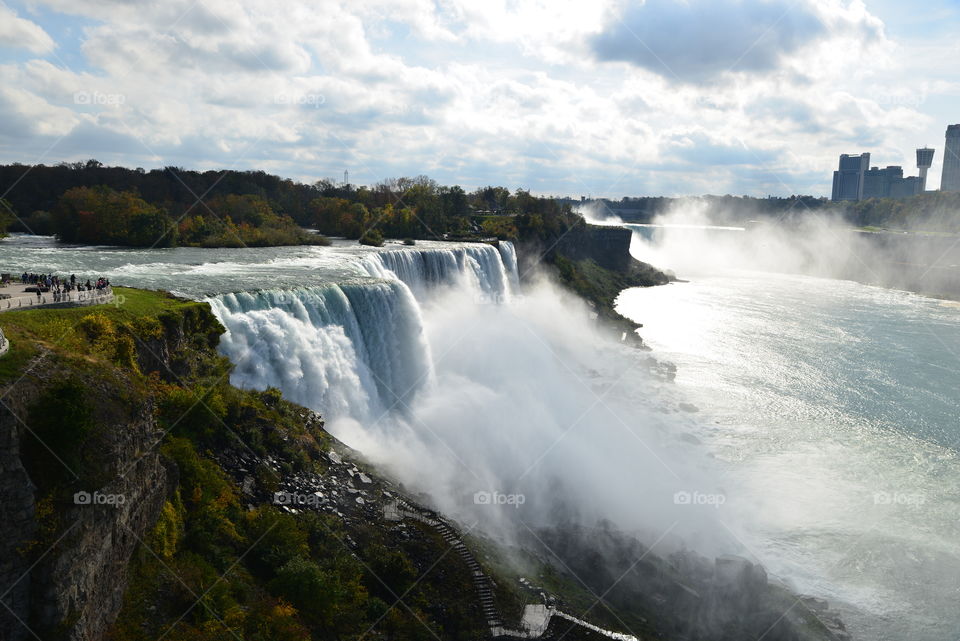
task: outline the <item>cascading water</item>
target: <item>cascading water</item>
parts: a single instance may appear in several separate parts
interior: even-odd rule
[[[519,277],[517,257],[515,248],[511,242],[502,241],[498,243],[498,250],[500,253],[502,262],[506,269],[512,286],[519,287]]]
[[[675,385],[650,380],[644,354],[599,339],[583,304],[546,285],[528,284],[523,295],[495,305],[482,291],[508,291],[502,282],[516,283],[514,248],[475,246],[476,255],[450,243],[423,242],[415,248],[369,249],[341,240],[328,247],[232,249],[106,250],[55,245],[53,239],[5,238],[4,272],[34,264],[36,271],[102,273],[118,283],[171,290],[209,301],[227,330],[220,347],[236,366],[232,382],[245,387],[279,387],[287,398],[322,412],[330,430],[416,491],[428,492],[441,511],[489,531],[500,523],[519,532],[542,523],[593,523],[603,517],[651,542],[680,532],[689,546],[703,553],[734,552],[761,560],[775,576],[840,606],[857,638],[936,640],[955,637],[958,618],[952,605],[960,563],[958,525],[956,424],[958,387],[956,303],[829,280],[735,273],[668,287],[634,290],[621,296],[621,312],[645,323],[644,333],[658,357],[679,365]],[[660,253],[637,255],[667,268],[726,260],[715,236],[696,243],[688,236],[633,246]],[[523,507],[474,503],[477,491],[524,495]],[[783,243],[754,243],[758,252],[795,266]],[[746,542],[739,546],[723,540],[725,533]],[[826,247],[830,237],[804,243]],[[253,291],[269,281],[274,291]],[[725,500],[698,503],[696,496]]]
[[[440,285],[470,287],[480,295],[499,300],[507,299],[512,288],[519,284],[516,259],[512,243],[500,242],[500,249],[484,244],[477,244],[450,249],[404,250],[378,252],[365,259],[364,265],[370,275],[379,278],[396,278],[404,282],[418,297]]]
[[[236,385],[256,389],[277,386],[289,399],[334,417],[350,418],[365,424],[389,412],[405,410],[412,395],[430,383],[432,377],[430,349],[424,334],[420,308],[413,294],[424,297],[435,288],[447,287],[469,292],[475,301],[503,302],[509,299],[512,282],[518,282],[515,254],[511,243],[501,242],[500,249],[484,244],[447,248],[388,250],[365,256],[359,266],[374,279],[355,279],[350,282],[315,287],[226,294],[207,299],[227,330],[221,342],[221,350],[236,365],[230,380]]]
[[[236,366],[230,380],[237,386],[260,389],[275,385],[296,402],[335,415],[368,421],[393,408],[403,409],[411,395],[431,381],[431,361],[429,347],[424,337],[420,311],[408,288],[397,280],[379,280],[359,283],[332,284],[311,288],[226,294],[209,300],[213,310],[228,331],[221,340],[221,349]]]

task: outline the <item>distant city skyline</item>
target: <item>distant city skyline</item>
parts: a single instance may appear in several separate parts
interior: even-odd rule
[[[831,198],[835,202],[860,200],[872,198],[903,198],[930,191],[926,189],[929,170],[936,156],[936,149],[926,147],[916,149],[917,176],[905,176],[901,165],[889,165],[885,167],[871,166],[871,153],[851,154],[841,154],[838,169],[834,171]],[[960,191],[960,124],[947,125],[943,153],[944,158],[940,191]]]
[[[57,164],[95,158],[109,165],[151,168],[173,165],[201,169],[257,169],[307,182],[323,178],[339,181],[346,169],[356,184],[373,184],[385,178],[423,174],[470,189],[493,183],[558,196],[702,195],[831,195],[829,168],[841,152],[868,149],[888,164],[906,166],[916,145],[941,148],[943,122],[958,122],[960,7],[955,0],[929,0],[921,12],[894,0],[667,0],[625,1],[455,0],[289,0],[282,11],[251,0],[228,3],[175,0],[164,3],[110,0],[0,0],[0,162]],[[944,154],[939,153],[929,172],[929,189],[939,188]]]

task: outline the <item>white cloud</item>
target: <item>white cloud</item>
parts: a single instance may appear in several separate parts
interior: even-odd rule
[[[943,65],[926,85],[914,81],[918,62],[902,54],[862,3],[839,0],[800,0],[791,19],[776,20],[783,0],[715,0],[755,26],[723,23],[726,40],[714,41],[719,15],[698,0],[673,5],[653,0],[627,11],[618,0],[591,3],[568,0],[493,0],[483,5],[465,0],[288,0],[281,8],[252,0],[173,0],[163,3],[110,0],[44,0],[49,9],[90,19],[71,48],[81,50],[87,67],[72,72],[56,59],[12,62],[0,68],[5,87],[0,117],[23,124],[17,143],[0,143],[5,160],[30,161],[22,154],[44,149],[66,132],[57,160],[77,160],[96,154],[101,160],[136,166],[177,165],[257,167],[304,179],[338,175],[347,167],[356,181],[372,182],[391,175],[429,173],[440,180],[474,185],[500,183],[548,192],[608,194],[755,191],[824,191],[837,154],[868,143],[889,153],[909,142],[931,119],[906,98],[918,92],[956,91],[956,72]],[[613,16],[646,30],[683,83],[628,46]],[[605,41],[610,62],[598,61],[592,51]],[[782,46],[774,49],[757,30],[765,26]],[[679,30],[669,29],[679,15],[690,21]],[[76,92],[100,98],[77,104]],[[811,185],[811,172],[819,171],[823,181]]]
[[[0,2],[0,46],[6,46],[22,48],[36,54],[42,54],[52,51],[55,46],[53,39],[38,25],[21,17],[4,3]]]

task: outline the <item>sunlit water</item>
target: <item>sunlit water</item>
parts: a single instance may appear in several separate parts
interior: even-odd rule
[[[762,273],[741,272],[620,294],[619,311],[645,324],[642,334],[657,356],[677,364],[677,387],[702,410],[698,437],[724,462],[729,528],[772,572],[802,590],[844,604],[846,618],[859,639],[956,639],[960,633],[960,468],[960,304],[842,281]]]

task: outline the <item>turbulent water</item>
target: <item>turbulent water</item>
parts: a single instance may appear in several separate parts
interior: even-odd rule
[[[338,242],[335,246],[236,250],[139,250],[55,246],[48,238],[18,237],[0,241],[0,272],[47,271],[109,276],[116,284],[167,289],[208,301],[227,329],[220,348],[234,362],[233,383],[249,388],[279,387],[287,397],[323,413],[331,430],[463,522],[503,534],[545,523],[607,519],[661,546],[686,544],[707,553],[732,551],[761,560],[774,576],[798,589],[840,603],[858,639],[945,639],[960,635],[955,604],[960,594],[958,419],[960,333],[954,304],[849,282],[751,271],[690,275],[693,282],[623,293],[619,309],[641,321],[656,358],[678,364],[677,382],[671,385],[653,375],[648,357],[599,335],[585,306],[545,283],[526,284],[520,296],[514,247],[431,242],[377,249]],[[663,267],[671,267],[671,246],[636,242],[637,252],[652,252]],[[687,257],[708,253],[687,246]]]
[[[231,379],[237,386],[261,389],[271,386],[282,389],[291,400],[337,416],[352,415],[368,421],[396,403],[403,403],[408,396],[430,381],[431,365],[429,349],[424,339],[419,311],[408,289],[397,282],[384,281],[373,283],[333,284],[301,289],[232,293],[209,299],[213,310],[227,329],[220,347],[236,366]]]
[[[623,293],[618,302],[621,313],[643,321],[645,338],[658,356],[678,364],[677,388],[703,410],[696,434],[725,465],[722,481],[727,499],[722,520],[752,554],[802,591],[823,596],[844,607],[847,622],[861,639],[954,639],[960,634],[960,498],[960,325],[960,304],[851,282],[754,271],[732,270],[702,264],[689,283]],[[636,255],[671,260],[670,244],[635,242]],[[697,249],[688,236],[677,256],[680,264]],[[712,238],[732,232],[717,230]]]

